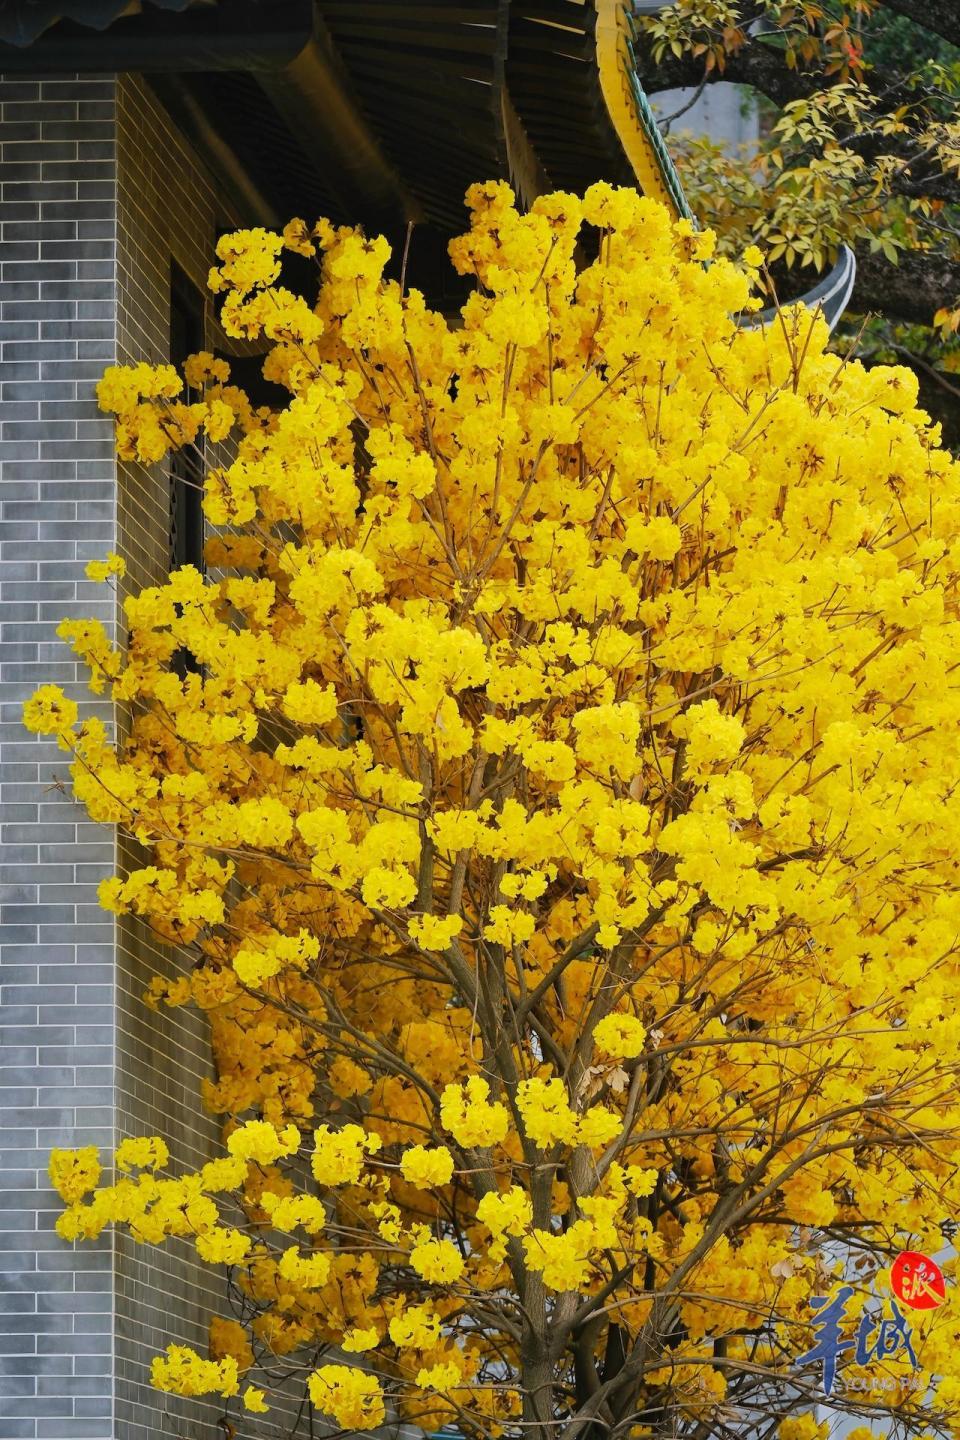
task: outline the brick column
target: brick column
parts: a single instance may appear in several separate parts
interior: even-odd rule
[[[95,615],[111,628],[116,614],[110,593],[86,580],[83,566],[116,546],[116,481],[110,425],[97,411],[91,387],[115,348],[114,256],[116,233],[115,82],[110,79],[0,81],[0,577],[2,689],[0,693],[0,928],[0,1271],[0,1437],[95,1440],[113,1435],[112,1239],[73,1250],[52,1233],[59,1202],[45,1179],[51,1146],[90,1142],[109,1148],[114,1138],[115,926],[96,904],[96,882],[115,867],[115,845],[109,832],[90,823],[60,787],[68,769],[64,753],[20,728],[20,704],[39,682],[57,682],[90,709],[83,677],[54,631],[62,616]]]

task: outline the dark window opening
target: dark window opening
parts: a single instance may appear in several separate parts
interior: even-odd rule
[[[193,564],[202,573],[204,532],[202,505],[203,468],[195,449],[189,448],[172,453],[170,466],[169,558],[171,569]],[[188,357],[204,348],[205,332],[204,297],[175,263],[171,268],[170,318],[170,361],[179,370]],[[200,397],[188,388],[180,396],[188,404]]]

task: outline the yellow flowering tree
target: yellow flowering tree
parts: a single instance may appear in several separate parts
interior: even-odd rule
[[[818,1435],[810,1298],[848,1279],[854,1327],[891,1258],[905,1247],[936,1252],[959,1201],[957,787],[960,776],[960,472],[917,403],[914,376],[832,355],[819,317],[788,310],[768,329],[739,329],[761,256],[709,261],[712,240],[629,190],[546,196],[521,216],[504,185],[474,188],[471,231],[450,246],[454,266],[476,284],[455,322],[385,276],[386,242],[321,224],[227,237],[211,279],[228,333],[271,342],[264,371],[291,394],[280,412],[255,411],[210,355],[189,361],[190,403],[170,367],[111,369],[100,387],[123,455],[152,460],[203,435],[232,441],[231,459],[206,474],[207,575],[188,567],[125,600],[130,646],[122,655],[90,621],[62,626],[94,678],[132,717],[122,746],[49,685],[26,704],[26,722],[72,751],[74,791],[96,820],[120,826],[143,847],[144,865],[102,885],[107,909],[141,916],[194,959],[186,978],[153,982],[153,1006],[196,1005],[208,1013],[217,1068],[202,1101],[224,1120],[224,1153],[193,1174],[172,1169],[161,1136],[125,1142],[109,1185],[91,1149],[53,1156],[68,1241],[120,1225],[146,1245],[181,1236],[230,1277],[242,1321],[214,1316],[208,1357],[173,1342],[154,1364],[154,1384],[185,1395],[220,1394],[262,1411],[286,1375],[325,1420],[353,1432],[396,1417],[427,1430],[551,1440],[772,1433],[794,1440]],[[915,1317],[912,1346],[843,1354],[844,1374],[885,1382],[833,1397],[839,1408],[960,1432],[954,1358],[960,1305],[950,1287],[945,1305]],[[319,296],[299,297],[278,283],[284,249],[318,258]]]

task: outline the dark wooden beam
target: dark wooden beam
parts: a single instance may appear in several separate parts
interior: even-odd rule
[[[0,43],[0,74],[32,74],[142,72],[196,72],[226,70],[272,71],[292,63],[308,43],[313,33],[313,0],[230,0],[230,4],[200,5],[174,12],[147,6],[138,14],[120,17],[101,30],[64,18],[27,45]]]

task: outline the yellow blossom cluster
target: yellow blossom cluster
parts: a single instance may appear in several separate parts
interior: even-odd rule
[[[218,1361],[204,1359],[189,1347],[178,1345],[169,1345],[165,1356],[155,1356],[151,1366],[151,1384],[159,1390],[187,1396],[201,1396],[216,1394],[228,1398],[238,1393],[237,1361],[230,1355]]]
[[[208,573],[187,567],[125,599],[126,651],[84,621],[65,631],[101,691],[131,713],[119,744],[51,685],[26,702],[25,723],[73,750],[73,790],[95,820],[117,825],[140,846],[141,864],[101,888],[118,925],[140,916],[192,962],[148,991],[156,1011],[193,1003],[208,1015],[216,1069],[202,1099],[224,1122],[224,1154],[194,1172],[170,1165],[160,1137],[122,1142],[112,1185],[89,1149],[53,1157],[68,1241],[120,1225],[145,1244],[177,1239],[229,1271],[245,1323],[216,1320],[207,1361],[176,1345],[155,1363],[154,1383],[182,1394],[220,1393],[257,1414],[282,1376],[303,1386],[324,1421],[355,1432],[393,1418],[426,1431],[550,1440],[561,1434],[721,1433],[733,1394],[744,1431],[790,1415],[810,1330],[810,1301],[856,1260],[858,1283],[882,1277],[896,1248],[941,1249],[943,1222],[960,1208],[960,827],[960,472],[920,407],[912,374],[831,353],[823,320],[799,308],[752,330],[754,260],[711,259],[711,239],[635,193],[606,186],[539,198],[524,215],[501,183],[470,191],[471,229],[450,248],[469,295],[454,319],[387,276],[387,243],[320,222],[226,237],[214,277],[229,333],[267,342],[266,374],[290,394],[278,412],[255,414],[209,354],[188,362],[189,405],[168,367],[115,367],[100,388],[124,456],[154,458],[206,431],[231,441],[205,478]],[[947,1304],[915,1319],[922,1386],[917,1422],[960,1436],[952,1357],[960,1325],[952,1289]],[[297,297],[277,283],[284,248],[318,260],[319,293]]]

